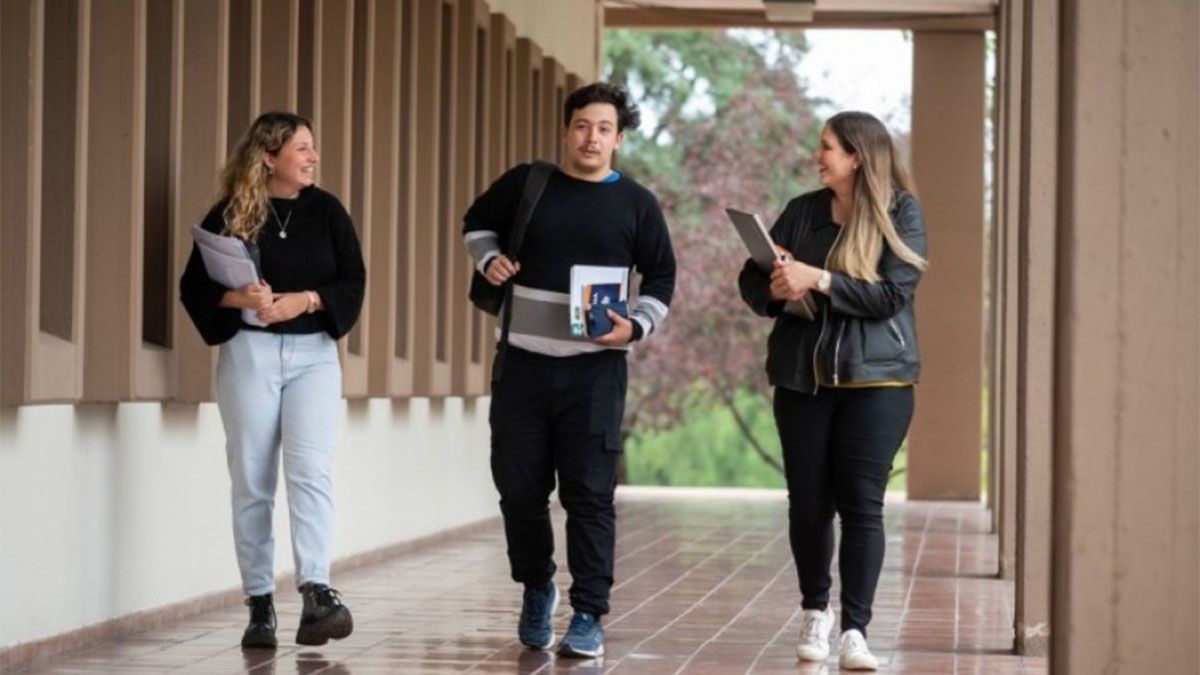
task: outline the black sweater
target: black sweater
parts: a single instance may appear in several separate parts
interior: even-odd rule
[[[240,309],[219,307],[222,297],[228,289],[209,278],[195,244],[180,282],[181,301],[205,342],[212,346],[228,341],[241,329],[248,328],[280,334],[305,334],[325,332],[337,339],[349,332],[359,316],[364,296],[365,272],[360,246],[352,221],[340,201],[330,193],[313,186],[302,190],[295,199],[271,199],[274,209],[287,224],[286,238],[280,238],[280,224],[270,212],[257,240],[262,276],[275,293],[315,290],[320,296],[324,309],[263,327],[251,327],[241,321]],[[223,211],[227,202],[221,201],[210,210],[201,225],[206,230],[220,234],[224,228]]]
[[[513,282],[530,288],[563,293],[569,292],[571,266],[579,264],[636,268],[642,275],[639,296],[659,301],[664,309],[670,305],[674,289],[676,264],[665,219],[654,195],[635,181],[623,175],[613,182],[592,182],[576,179],[556,169],[550,177],[542,197],[532,215],[519,256],[521,267]],[[501,250],[507,246],[526,177],[532,165],[522,164],[509,170],[477,198],[465,215],[463,232],[495,231]],[[648,322],[653,326],[666,317],[655,315]],[[640,338],[640,326],[634,336]]]

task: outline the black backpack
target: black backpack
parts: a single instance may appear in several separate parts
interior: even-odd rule
[[[493,286],[478,270],[474,269],[469,290],[469,299],[476,308],[493,316],[499,316],[503,307],[501,322],[501,335],[496,358],[493,364],[493,381],[499,378],[508,341],[509,326],[511,321],[511,304],[512,279],[500,286]],[[505,255],[516,262],[529,221],[541,197],[550,176],[556,168],[553,164],[542,161],[534,161],[526,178]]]

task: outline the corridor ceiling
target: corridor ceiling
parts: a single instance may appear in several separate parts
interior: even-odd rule
[[[604,0],[605,24],[608,28],[706,28],[751,27],[876,28],[922,30],[958,30],[975,31],[993,29],[998,0],[817,0],[813,22],[809,25],[768,22],[763,0]]]

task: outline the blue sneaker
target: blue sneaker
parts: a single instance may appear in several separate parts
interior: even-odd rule
[[[604,631],[597,617],[587,612],[576,612],[573,616],[570,625],[559,646],[559,654],[564,656],[588,658],[595,658],[604,655]]]
[[[523,599],[523,604],[518,626],[518,634],[520,642],[527,647],[538,649],[547,649],[554,643],[553,620],[560,597],[557,586],[551,581],[547,586],[539,589],[531,586],[526,586]]]

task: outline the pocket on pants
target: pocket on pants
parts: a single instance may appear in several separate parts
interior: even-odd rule
[[[627,365],[625,359],[621,358],[612,365],[603,369],[598,377],[594,380],[591,395],[591,405],[589,431],[602,437],[603,449],[608,452],[622,452],[621,430],[627,385]]]

